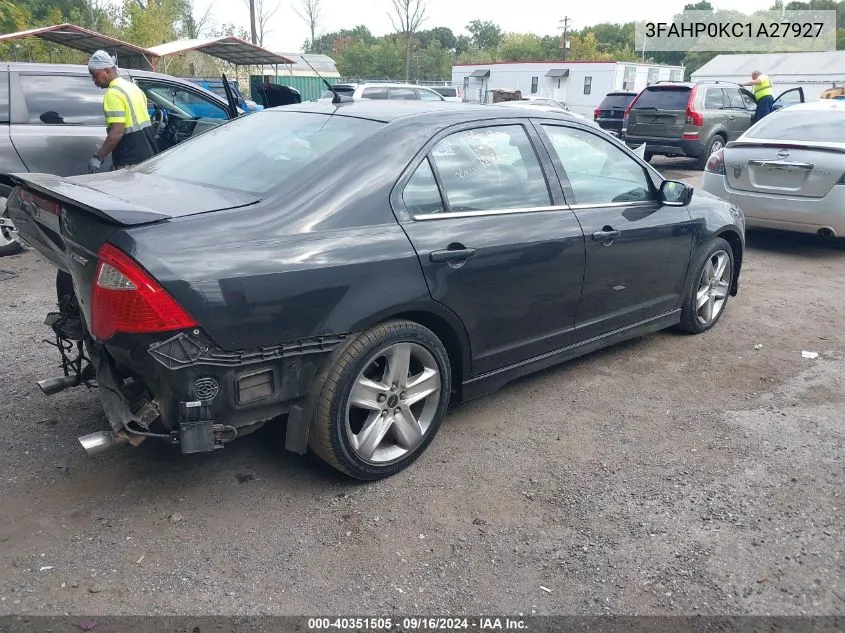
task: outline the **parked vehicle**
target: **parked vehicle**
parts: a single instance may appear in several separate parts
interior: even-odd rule
[[[238,107],[245,112],[256,112],[264,109],[264,106],[246,98],[236,81],[230,80],[228,83],[235,97]],[[225,88],[222,79],[218,78],[189,78],[190,81],[217,95],[225,100],[227,98]]]
[[[710,157],[702,178],[702,188],[742,208],[748,226],[819,234],[826,237],[845,237],[845,103],[833,99],[801,104],[770,114],[752,127],[736,141],[717,151]]]
[[[40,172],[66,176],[86,173],[89,159],[101,145],[106,135],[103,107],[104,92],[95,86],[86,66],[58,64],[0,63],[0,215],[13,185],[10,174],[21,172]],[[121,75],[135,82],[147,95],[154,129],[159,147],[164,149],[219,125],[232,117],[233,110],[226,100],[186,80],[158,73],[121,69]],[[5,221],[0,224],[0,255],[14,254],[22,249],[12,223]],[[110,155],[103,164],[103,171],[111,169]]]
[[[462,102],[463,100],[462,92],[460,88],[455,86],[432,86],[431,89],[441,95],[446,101],[455,102]]]
[[[406,100],[445,101],[444,97],[431,88],[402,83],[374,82],[368,83],[334,84],[332,90],[342,96],[350,97],[354,100]],[[334,97],[334,93],[330,90],[326,90],[318,101],[331,101]]]
[[[622,136],[631,147],[647,142],[647,156],[649,160],[653,155],[684,156],[697,159],[699,166],[703,169],[712,153],[724,147],[725,143],[736,139],[751,126],[756,107],[756,103],[752,94],[738,85],[715,82],[685,83],[659,82],[649,86],[639,93],[623,115]],[[803,87],[784,91],[775,101],[775,110],[804,100]]]
[[[638,93],[630,91],[615,91],[607,94],[599,105],[594,111],[594,121],[602,128],[615,135],[621,135],[623,119],[624,114]]]
[[[89,176],[20,175],[8,208],[27,240],[72,279],[73,301],[50,322],[73,323],[72,335],[84,340],[112,431],[82,439],[93,450],[134,439],[158,438],[188,453],[214,450],[282,415],[287,415],[286,448],[303,454],[309,447],[329,464],[354,478],[375,479],[397,473],[415,460],[433,440],[450,403],[482,397],[516,378],[621,341],[676,325],[693,334],[712,329],[737,291],[745,243],[741,211],[724,200],[694,194],[690,185],[666,179],[616,139],[565,114],[506,107],[431,103],[398,104],[363,100],[344,104],[303,103],[244,116],[125,171]],[[62,377],[41,383],[51,393],[75,382]]]

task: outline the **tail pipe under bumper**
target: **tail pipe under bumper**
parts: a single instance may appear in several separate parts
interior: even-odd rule
[[[89,456],[93,456],[101,454],[123,445],[129,443],[130,439],[127,435],[122,433],[116,434],[110,431],[100,431],[78,438],[83,448]]]

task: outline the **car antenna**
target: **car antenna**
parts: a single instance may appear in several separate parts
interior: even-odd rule
[[[334,96],[332,100],[333,105],[352,101],[354,100],[346,96],[345,98],[337,92],[335,88],[311,65],[305,57],[305,54],[300,55],[300,57],[326,86],[332,93]]]

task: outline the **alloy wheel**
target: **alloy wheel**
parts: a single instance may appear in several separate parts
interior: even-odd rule
[[[346,408],[346,432],[352,448],[360,459],[373,465],[385,465],[399,460],[416,449],[424,440],[436,415],[441,398],[441,377],[437,362],[432,354],[419,344],[403,342],[390,345],[372,356],[358,375],[351,389]]]
[[[718,318],[725,306],[729,294],[732,271],[730,256],[725,250],[718,250],[711,255],[704,267],[698,285],[696,296],[696,313],[698,321],[703,325],[708,326]]]

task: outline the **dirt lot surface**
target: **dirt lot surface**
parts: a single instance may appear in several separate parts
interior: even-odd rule
[[[48,332],[42,319],[53,306],[52,268],[33,251],[0,260],[0,268],[17,275],[1,282],[0,357],[3,392],[0,423],[0,614],[355,614],[368,615],[485,613],[564,614],[845,614],[845,509],[843,505],[845,390],[845,246],[788,234],[751,233],[740,291],[714,330],[698,337],[663,331],[516,382],[489,398],[454,409],[433,444],[411,469],[389,480],[371,484],[353,483],[313,460],[284,452],[280,429],[269,427],[214,454],[186,456],[154,442],[89,459],[75,438],[107,427],[96,392],[79,389],[46,398],[34,382],[57,374],[55,350],[40,343]],[[687,161],[658,162],[672,177],[696,178]],[[815,360],[801,358],[804,350],[820,353]]]

